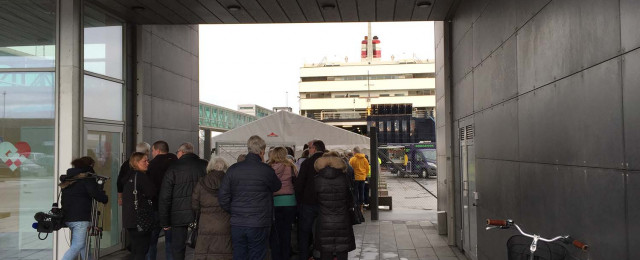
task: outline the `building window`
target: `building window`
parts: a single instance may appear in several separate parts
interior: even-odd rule
[[[391,95],[389,94],[381,94],[378,96],[383,97],[388,97]]]
[[[331,93],[311,93],[306,95],[309,97],[310,98],[331,98]]]
[[[415,73],[417,74],[413,74],[413,78],[435,78],[435,73]]]
[[[123,121],[123,54],[123,23],[96,9],[89,5],[85,5],[84,22],[84,67],[85,71],[84,82],[84,117],[88,118],[112,120],[117,121]]]
[[[405,96],[405,94],[403,93],[398,93],[394,94],[394,96]]]
[[[51,68],[55,67],[55,62],[56,48],[55,44],[56,32],[56,0],[41,0],[39,1],[2,1],[2,6],[6,9],[2,11],[2,19],[0,19],[0,27],[2,30],[0,40],[0,69],[4,69]]]
[[[53,259],[53,239],[40,240],[36,231],[31,228],[36,212],[50,209],[55,185],[55,134],[55,74],[54,70],[56,55],[56,0],[40,0],[36,1],[1,1],[2,13],[0,20],[0,93],[0,196],[4,200],[0,204],[0,259]]]
[[[95,9],[90,6],[85,6],[84,25],[84,70],[117,79],[123,79],[123,28],[122,23],[106,14]]]
[[[122,121],[123,109],[122,101],[123,97],[122,92],[122,84],[117,83],[102,79],[86,75],[84,77],[84,117],[91,118],[104,119],[118,121]]]

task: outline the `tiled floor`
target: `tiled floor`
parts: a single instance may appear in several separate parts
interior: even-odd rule
[[[357,249],[349,253],[349,260],[463,260],[468,260],[457,248],[448,246],[446,242],[446,237],[438,235],[436,227],[429,221],[397,221],[383,220],[381,221],[368,221],[363,224],[354,226],[354,231],[356,239]],[[128,253],[124,250],[102,258],[100,259],[111,260],[128,259]],[[162,243],[159,243],[158,260],[164,260],[164,251]],[[187,252],[187,259],[193,259],[193,250],[189,249]]]
[[[349,259],[374,260],[380,259],[429,260],[465,260],[467,259],[458,249],[447,246],[446,237],[438,235],[436,227],[429,221],[422,221],[382,220],[380,221],[370,221],[362,225],[354,226],[354,231],[357,243],[357,249],[349,253]]]
[[[438,235],[437,229],[435,225],[436,217],[435,205],[438,201],[410,178],[399,178],[388,173],[383,173],[388,185],[389,195],[393,196],[394,206],[393,211],[385,210],[379,210],[379,221],[370,221],[369,210],[366,214],[367,222],[353,227],[356,239],[357,249],[349,253],[350,260],[448,260],[468,260],[457,248],[447,246],[446,237]],[[435,194],[436,179],[415,179]],[[121,251],[102,258],[109,260],[128,259],[127,251]],[[158,253],[158,260],[164,260],[164,247],[160,242]],[[187,249],[187,259],[193,259],[193,250]]]

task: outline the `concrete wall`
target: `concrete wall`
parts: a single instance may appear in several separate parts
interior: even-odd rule
[[[447,24],[436,25],[437,61],[441,61],[444,55],[451,53],[451,77],[438,66],[436,84],[439,114],[447,105],[442,101],[447,84],[451,84],[451,127],[455,129],[467,123],[474,123],[478,200],[478,259],[506,259],[506,242],[511,232],[484,231],[481,220],[488,218],[512,218],[526,230],[548,236],[568,233],[592,245],[589,254],[580,255],[578,259],[640,259],[640,198],[640,72],[640,15],[640,2],[635,0],[606,1],[602,0],[508,0],[480,1],[462,0],[452,18],[450,36],[445,38]],[[453,162],[456,179],[460,177],[460,167],[454,167],[460,156],[458,131],[453,131]],[[438,148],[443,134],[447,130],[438,116]],[[440,42],[448,38],[452,41],[450,53]],[[449,158],[446,151],[440,151],[438,163]]]
[[[438,211],[445,211],[448,213],[447,218],[447,232],[449,234],[449,244],[454,246],[457,233],[454,228],[456,222],[454,205],[448,202],[455,202],[454,185],[448,185],[454,183],[453,169],[452,134],[451,127],[452,123],[451,102],[451,86],[450,41],[450,22],[435,22],[434,28],[436,60],[436,110],[438,114],[436,118],[436,130],[437,158],[438,172],[437,183]]]
[[[141,97],[137,103],[142,103],[142,108],[137,110],[142,116],[142,139],[150,144],[158,140],[164,140],[169,143],[170,151],[174,152],[182,142],[191,142],[198,152],[198,116],[199,94],[198,80],[199,76],[198,58],[199,38],[197,25],[143,25],[136,28],[138,45],[137,62],[137,76],[138,92],[142,93]]]

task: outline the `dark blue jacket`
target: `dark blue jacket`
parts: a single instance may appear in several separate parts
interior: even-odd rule
[[[267,227],[271,226],[273,215],[273,193],[277,191],[281,188],[281,182],[272,168],[268,165],[262,162],[260,156],[249,152],[244,161],[235,164],[230,167],[224,177],[218,193],[220,206],[225,210],[229,212],[231,216],[230,222],[232,226],[253,227]]]
[[[91,221],[91,210],[93,199],[102,203],[108,203],[108,198],[104,191],[97,183],[96,178],[91,175],[95,174],[93,168],[89,167],[85,168],[71,168],[67,170],[66,180],[69,184],[62,189],[61,202],[64,215],[64,222]]]

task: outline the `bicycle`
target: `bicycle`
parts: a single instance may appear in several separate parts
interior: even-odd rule
[[[521,228],[510,219],[506,220],[501,220],[487,219],[487,225],[486,230],[497,229],[507,229],[514,227],[518,230],[521,235],[515,235],[509,238],[507,242],[508,256],[508,260],[562,260],[566,259],[568,252],[565,246],[554,242],[559,241],[566,244],[570,244],[583,251],[587,251],[589,247],[588,245],[572,238],[568,235],[551,238],[545,238],[535,234],[530,234],[523,232]]]

